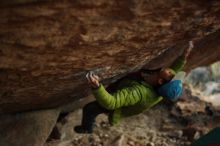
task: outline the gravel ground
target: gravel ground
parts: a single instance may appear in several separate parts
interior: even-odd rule
[[[220,124],[220,112],[215,109],[209,104],[195,97],[191,97],[184,101],[179,101],[175,104],[171,104],[163,103],[155,107],[150,110],[140,114],[123,120],[119,125],[112,127],[108,124],[107,120],[107,116],[103,114],[97,117],[96,122],[96,126],[93,134],[78,134],[73,131],[73,127],[80,124],[81,116],[81,109],[75,111],[71,113],[61,115],[50,137],[47,142],[44,146],[187,146],[193,141],[198,138],[202,135],[206,133],[216,125]],[[211,121],[209,124],[206,123],[207,119]]]

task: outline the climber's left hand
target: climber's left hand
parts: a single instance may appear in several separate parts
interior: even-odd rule
[[[93,88],[98,88],[100,85],[99,81],[99,77],[96,75],[91,71],[87,73],[86,76],[88,82],[91,86]]]

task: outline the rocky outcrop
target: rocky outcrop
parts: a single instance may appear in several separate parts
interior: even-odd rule
[[[206,58],[202,63],[213,61],[218,59],[219,55],[219,43],[218,45],[220,22],[219,16],[220,10],[220,5],[219,1],[191,1],[185,0],[181,1],[171,0],[120,0],[109,1],[101,0],[87,0],[83,1],[79,0],[71,1],[72,0],[36,1],[33,3],[27,3],[23,3],[16,4],[17,1],[13,1],[13,5],[7,4],[1,6],[0,13],[0,109],[0,113],[12,112],[53,107],[84,97],[89,93],[88,87],[84,78],[85,74],[88,70],[93,70],[101,76],[104,83],[107,84],[120,77],[128,73],[136,70],[146,65],[152,68],[167,65],[180,54],[182,49],[186,47],[188,39],[196,39],[197,44],[192,56],[192,60],[189,64],[189,68],[195,65],[199,65],[198,60]],[[157,64],[154,59],[159,60]],[[168,57],[164,56],[168,53]]]
[[[22,113],[3,115],[0,116],[0,132],[1,130],[0,137],[0,145],[3,146],[42,146],[45,142],[48,136],[56,123],[59,114],[59,110],[46,110],[42,111],[38,111]]]
[[[192,52],[188,60],[185,70],[189,72],[192,69],[199,66],[209,65],[214,62],[220,60],[219,53],[220,55],[220,46],[218,42],[219,39],[220,41],[220,30],[219,30],[195,42],[195,46],[196,46],[192,51]],[[172,49],[169,49],[157,57],[153,59],[143,67],[150,68],[157,68],[158,66],[161,67],[169,65],[175,58],[174,56],[181,54],[182,53],[176,50],[180,49],[178,47],[186,48],[187,46],[186,47],[187,42],[183,42],[183,43],[178,45]]]

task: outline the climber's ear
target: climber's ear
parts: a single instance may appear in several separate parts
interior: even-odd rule
[[[158,79],[158,84],[161,85],[164,83],[164,80],[161,78]]]

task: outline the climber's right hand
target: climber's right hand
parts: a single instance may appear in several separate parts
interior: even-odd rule
[[[99,77],[96,75],[91,71],[87,73],[86,76],[88,82],[91,86],[93,88],[98,88],[100,85],[99,81]]]
[[[194,42],[193,41],[189,41],[189,46],[184,52],[184,58],[187,59],[191,52],[194,47]]]

